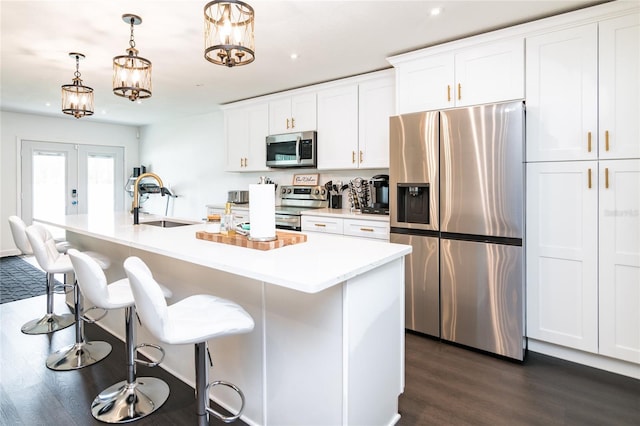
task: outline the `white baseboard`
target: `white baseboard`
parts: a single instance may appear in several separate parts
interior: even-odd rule
[[[577,350],[529,338],[528,341],[528,350],[547,355],[599,369],[634,378],[640,380],[640,365],[633,363],[615,359],[600,355]]]
[[[19,255],[21,254],[20,250],[16,249],[10,249],[8,250],[4,250],[0,251],[0,257],[6,257]]]

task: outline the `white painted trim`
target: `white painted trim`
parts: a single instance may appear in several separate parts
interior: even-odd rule
[[[389,57],[386,60],[394,66],[432,55],[443,53],[449,53],[498,41],[503,41],[511,38],[528,37],[572,27],[582,25],[629,14],[640,10],[640,6],[637,2],[621,1],[616,1],[599,5],[525,23],[465,38],[448,42],[425,48]]]
[[[588,366],[637,379],[640,379],[640,365],[607,357],[549,343],[528,338],[528,350],[539,353]]]

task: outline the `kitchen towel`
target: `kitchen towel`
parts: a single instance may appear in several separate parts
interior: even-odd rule
[[[260,241],[270,241],[276,239],[275,216],[275,184],[249,184],[249,197],[250,201],[249,208],[250,230],[249,236],[251,240]]]

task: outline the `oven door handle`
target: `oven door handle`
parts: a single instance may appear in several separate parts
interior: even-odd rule
[[[296,153],[296,163],[299,164],[300,164],[301,160],[300,149],[301,136],[297,136],[296,139],[296,149],[295,147]]]

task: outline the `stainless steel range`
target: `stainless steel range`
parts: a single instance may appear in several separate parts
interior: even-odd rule
[[[303,186],[297,185],[295,186],[281,186],[280,191],[281,201],[280,206],[276,206],[276,228],[301,231],[301,212],[305,210],[324,208],[328,207],[328,195],[326,189],[322,186]]]

